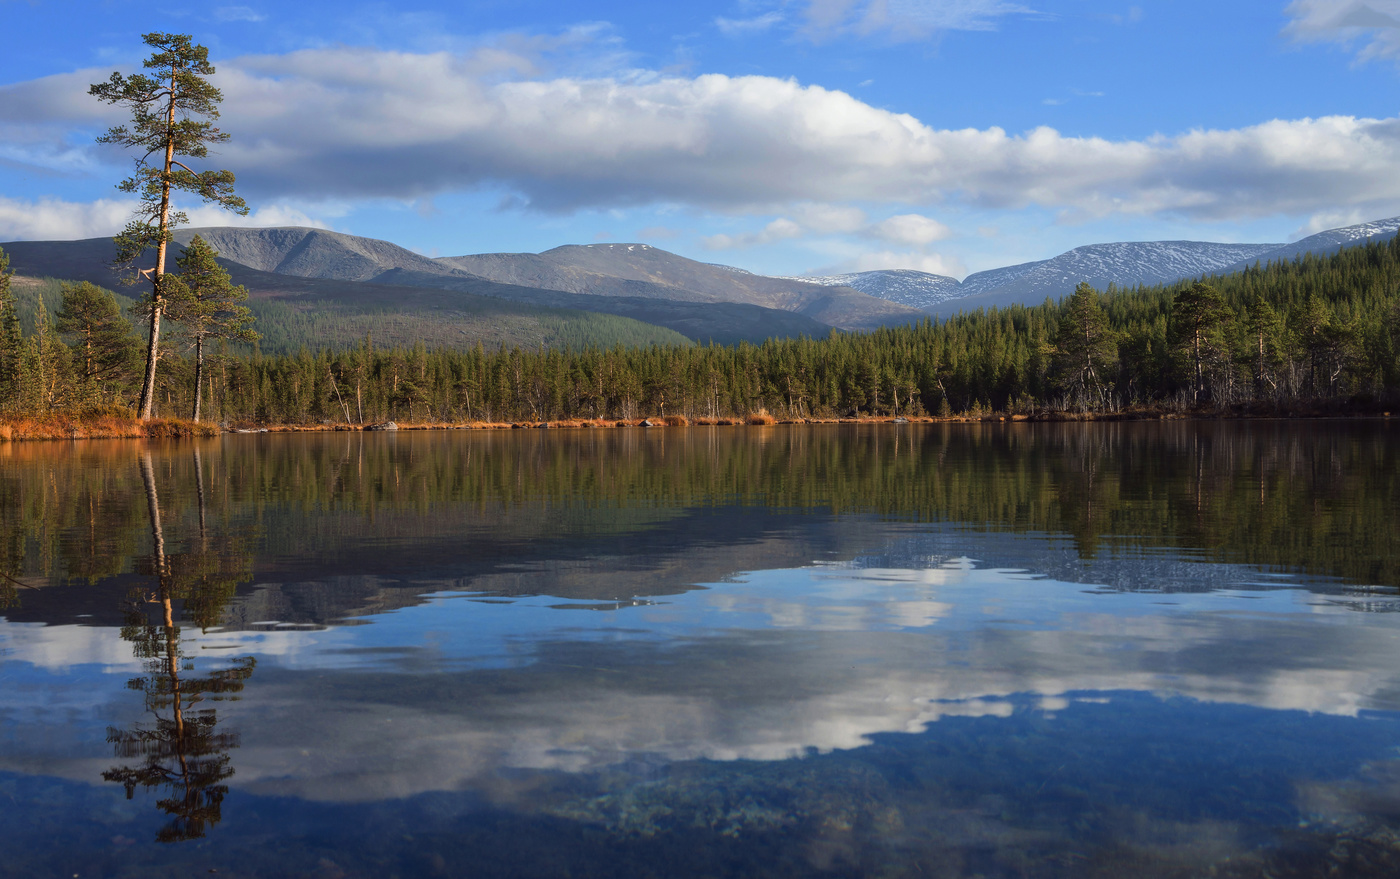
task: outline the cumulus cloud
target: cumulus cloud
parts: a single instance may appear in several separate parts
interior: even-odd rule
[[[865,103],[843,92],[772,77],[625,75],[547,78],[528,73],[529,55],[412,53],[341,47],[220,61],[217,79],[225,94],[223,127],[235,136],[213,161],[237,171],[240,191],[249,197],[306,203],[387,198],[409,201],[479,187],[504,188],[523,206],[558,212],[663,204],[773,217],[820,230],[797,213],[799,205],[930,205],[953,201],[983,209],[1048,208],[1072,220],[1120,214],[1219,220],[1348,209],[1377,216],[1400,203],[1400,120],[1344,116],[1272,121],[1233,130],[1198,130],[1137,140],[1066,136],[1048,126],[1017,134],[998,128],[948,130]],[[0,87],[0,139],[8,161],[66,175],[119,157],[91,146],[88,135],[108,123],[112,115],[86,95],[87,84],[102,77],[94,70]]]
[[[906,251],[884,250],[860,252],[855,257],[812,273],[818,275],[829,275],[893,269],[910,269],[948,277],[961,278],[967,274],[966,266],[955,257],[918,250]]]
[[[853,33],[861,35],[882,34],[896,40],[922,39],[940,31],[955,30],[994,30],[996,20],[1008,15],[1034,13],[1029,7],[1003,0],[809,0],[806,11],[809,34],[818,39],[841,33]]]
[[[757,231],[735,234],[721,234],[708,237],[703,242],[708,249],[718,250],[746,248],[814,235],[855,235],[888,243],[919,248],[951,236],[953,231],[943,223],[920,214],[900,214],[871,224],[864,210],[856,207],[818,203],[801,203],[794,206],[790,216],[779,217]]]
[[[851,206],[827,204],[804,203],[794,206],[792,214],[805,228],[818,233],[849,233],[861,230],[867,223],[866,213],[861,209]]]
[[[942,223],[919,214],[904,214],[888,218],[872,227],[871,232],[877,238],[892,243],[913,246],[923,246],[950,237],[952,233],[951,229]]]
[[[131,216],[135,202],[104,199],[89,203],[77,203],[54,199],[41,199],[37,201],[18,200],[0,196],[0,240],[33,240],[78,239],[113,235],[122,228]]]
[[[1350,44],[1361,43],[1360,60],[1400,56],[1400,0],[1295,0],[1285,10],[1291,19],[1285,31],[1296,39],[1307,41],[1329,41]]]
[[[702,243],[707,249],[717,250],[741,249],[769,244],[784,240],[800,237],[804,231],[798,223],[786,218],[777,218],[757,232],[732,235],[726,234],[719,234],[703,238]]]
[[[129,199],[105,199],[84,203],[53,199],[25,200],[0,196],[0,241],[27,240],[67,240],[110,236],[121,230],[131,218],[138,203]],[[289,225],[328,228],[327,224],[297,208],[280,205],[261,207],[244,218],[213,206],[201,205],[186,209],[192,226],[246,226],[255,227]]]

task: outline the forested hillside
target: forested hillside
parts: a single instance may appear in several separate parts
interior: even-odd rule
[[[204,409],[220,418],[279,422],[409,420],[546,421],[652,415],[743,416],[759,412],[794,418],[853,414],[902,415],[1055,410],[1114,411],[1133,406],[1202,407],[1236,406],[1287,407],[1317,403],[1389,404],[1400,388],[1400,244],[1393,242],[1356,247],[1325,258],[1309,256],[1200,281],[1099,292],[1085,285],[1062,302],[978,312],[912,326],[734,346],[662,346],[560,349],[380,347],[369,337],[349,349],[309,351],[290,356],[214,356]],[[5,334],[6,356],[19,363],[18,382],[0,390],[9,409],[31,411],[130,400],[131,385],[118,371],[100,380],[77,369],[81,339],[52,316],[30,335]],[[188,364],[178,356],[161,360],[159,407],[164,416],[182,415],[191,407],[192,379]]]

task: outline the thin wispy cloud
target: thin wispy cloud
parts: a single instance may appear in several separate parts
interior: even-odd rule
[[[1126,12],[1108,15],[1107,19],[1114,24],[1122,26],[1137,24],[1143,20],[1145,16],[1142,8],[1137,6],[1131,6]]]
[[[214,13],[215,19],[221,22],[250,22],[254,23],[266,20],[266,16],[247,6],[228,6],[217,8]]]
[[[709,250],[726,250],[741,249],[770,244],[785,240],[801,237],[804,231],[800,225],[788,218],[778,218],[756,232],[735,234],[718,234],[704,238],[701,243]]]
[[[786,20],[782,12],[773,11],[762,15],[750,18],[734,19],[721,17],[715,18],[715,25],[724,35],[732,37],[742,37],[766,32]]]
[[[807,25],[805,32],[814,39],[828,39],[841,34],[878,35],[897,41],[925,39],[942,31],[983,31],[995,29],[998,20],[1011,15],[1035,14],[1035,10],[1022,4],[1000,0],[808,0],[805,12]]]

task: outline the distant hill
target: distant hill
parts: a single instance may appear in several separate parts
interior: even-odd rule
[[[1167,282],[1221,271],[1225,266],[1256,258],[1279,247],[1275,244],[1221,244],[1205,242],[1170,241],[1109,243],[1083,246],[1050,259],[974,273],[961,282],[949,277],[908,270],[890,270],[803,279],[817,283],[843,283],[869,294],[938,315],[948,315],[959,311],[1016,304],[1038,304],[1046,298],[1058,299],[1072,292],[1079,283],[1087,282],[1101,290],[1113,283],[1120,287]]]
[[[1050,259],[999,268],[970,275],[961,282],[953,278],[909,270],[885,270],[831,276],[792,278],[819,284],[839,284],[938,316],[983,308],[1023,304],[1038,304],[1048,298],[1057,300],[1070,293],[1083,281],[1102,291],[1112,284],[1123,287],[1169,283],[1182,279],[1233,273],[1259,262],[1290,260],[1305,252],[1323,256],[1370,241],[1386,241],[1400,233],[1400,217],[1329,230],[1290,244],[1227,244],[1191,241],[1121,242],[1082,246]]]
[[[818,277],[769,277],[728,266],[699,262],[644,244],[567,245],[540,253],[493,253],[430,258],[385,241],[304,227],[179,229],[175,240],[182,245],[198,233],[219,251],[235,281],[249,287],[268,345],[339,344],[370,332],[383,341],[421,339],[432,344],[574,344],[647,343],[686,339],[727,344],[827,334],[834,328],[855,330],[910,323],[923,317],[1062,298],[1084,281],[1099,289],[1163,283],[1235,271],[1256,263],[1292,259],[1302,253],[1328,254],[1347,246],[1394,237],[1400,230],[1400,217],[1326,231],[1291,244],[1227,244],[1185,241],[1103,243],[1076,248],[1053,258],[976,273],[963,280],[912,270],[886,270]],[[2,245],[20,274],[91,281],[116,290],[119,278],[108,266],[114,249],[106,238],[81,241],[17,242]]]
[[[1277,244],[1226,244],[1186,241],[1122,242],[1083,246],[1047,260],[976,273],[965,278],[961,287],[964,297],[997,295],[1022,297],[1020,301],[1038,303],[1048,296],[1058,298],[1072,292],[1079,283],[1087,282],[1101,290],[1111,283],[1120,287],[1168,282],[1218,271],[1228,265],[1256,257],[1275,248]]]
[[[346,346],[371,336],[379,346],[411,345],[420,340],[431,347],[512,346],[528,347],[553,346],[688,344],[688,338],[675,331],[627,317],[538,304],[528,304],[477,293],[304,278],[261,271],[227,260],[221,260],[235,282],[248,287],[263,350],[270,353],[291,352],[301,347]],[[89,281],[122,294],[135,294],[108,265],[114,254],[111,238],[56,242],[13,242],[0,245],[9,256],[19,278],[54,278]],[[18,286],[21,296],[47,287],[29,281]],[[51,307],[56,306],[56,291],[45,293]]]
[[[713,303],[739,303],[795,313],[832,327],[861,329],[913,321],[923,316],[912,308],[847,287],[832,287],[804,280],[762,276],[729,267],[699,262],[644,244],[565,245],[539,254],[485,254],[440,258],[438,263],[498,282],[603,297],[622,296]]]
[[[223,254],[237,254],[255,266],[225,256],[221,261],[237,283],[248,287],[267,350],[354,342],[369,333],[385,344],[424,342],[441,345],[507,344],[535,347],[541,344],[682,344],[690,340],[731,344],[742,340],[757,342],[773,337],[825,336],[833,327],[800,314],[741,303],[701,303],[653,298],[644,293],[606,297],[496,283],[382,241],[305,228],[244,229],[219,227],[177,230],[176,243],[185,244],[197,233]],[[72,241],[11,242],[0,245],[12,259],[12,268],[21,275],[89,281],[122,292],[122,276],[109,266],[115,251],[110,237]]]
[[[227,259],[271,274],[396,286],[432,287],[498,297],[525,303],[616,314],[668,327],[698,341],[761,341],[772,336],[824,335],[834,328],[861,329],[919,319],[920,312],[858,291],[767,277],[691,260],[644,244],[569,245],[536,254],[483,254],[431,259],[385,241],[302,227],[255,228],[218,227],[178,230],[176,240],[183,245],[198,233]],[[724,306],[699,309],[682,303]],[[559,293],[589,298],[560,298]]]
[[[197,233],[226,259],[263,272],[329,280],[372,282],[387,271],[398,269],[460,275],[428,258],[389,242],[307,227],[277,227],[257,229],[235,227],[179,228],[173,236],[178,244],[186,245]]]
[[[923,310],[963,295],[961,284],[955,278],[913,270],[875,270],[857,273],[799,278],[792,278],[828,286],[847,286],[865,293],[910,307]]]

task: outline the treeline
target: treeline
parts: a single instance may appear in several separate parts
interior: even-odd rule
[[[1251,404],[1286,407],[1326,401],[1386,404],[1400,392],[1400,240],[1252,268],[1230,276],[1100,293],[1084,285],[1060,303],[994,309],[875,331],[727,346],[500,349],[377,348],[371,335],[347,348],[273,357],[205,348],[207,380],[200,385],[204,410],[217,419],[291,423],[323,421],[548,421],[671,415],[724,417],[766,412],[790,418],[859,414],[899,416],[1054,410],[1112,411],[1135,406],[1201,407]],[[102,320],[76,319],[69,298],[98,296],[81,285],[64,285],[64,303],[52,318],[40,314],[33,334],[25,339],[0,302],[0,353],[7,370],[0,378],[0,408],[33,413],[90,404],[129,404],[135,391],[128,330],[108,320],[116,304],[88,309]],[[160,359],[155,406],[163,417],[184,415],[194,410],[195,371],[189,358],[167,354]],[[105,343],[94,342],[93,325],[112,329]]]

